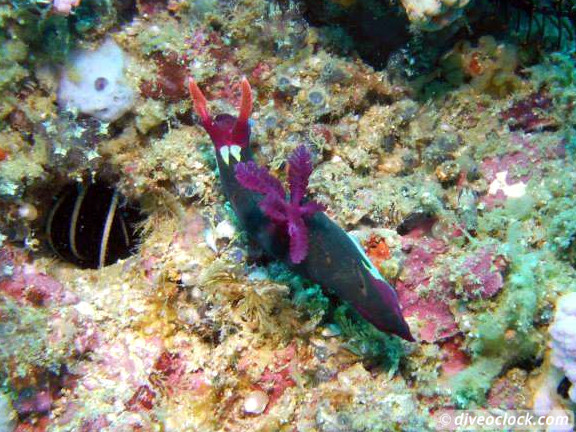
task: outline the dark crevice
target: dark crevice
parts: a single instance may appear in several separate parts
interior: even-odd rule
[[[138,203],[130,202],[115,189],[113,185],[101,182],[76,183],[65,186],[55,198],[45,222],[47,239],[54,252],[61,258],[82,268],[96,268],[114,263],[120,259],[126,258],[135,252],[138,239],[137,225],[142,219]]]
[[[575,35],[576,12],[560,1],[510,0],[502,1],[476,2],[465,10],[465,18],[457,21],[441,30],[433,32],[410,31],[410,23],[400,3],[387,0],[302,0],[304,15],[309,24],[318,28],[323,43],[337,54],[345,56],[358,56],[371,66],[380,70],[389,67],[411,77],[433,70],[439,58],[459,40],[477,40],[480,36],[491,35],[498,39],[523,45],[531,51],[531,61],[536,61],[542,53],[574,43]]]
[[[304,0],[304,16],[310,24],[320,29],[320,34],[326,44],[340,54],[345,55],[356,53],[367,63],[379,69],[384,68],[390,55],[396,50],[407,43],[411,37],[408,29],[409,21],[402,8],[387,1],[375,2],[354,2],[349,6],[342,5],[332,1],[324,0]],[[378,11],[374,6],[379,6]]]

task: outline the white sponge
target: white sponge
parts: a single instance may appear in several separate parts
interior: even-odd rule
[[[126,60],[123,52],[112,39],[108,39],[96,50],[82,50],[74,52],[71,56],[66,66],[62,71],[58,95],[58,103],[63,108],[77,110],[82,113],[91,115],[103,121],[111,122],[118,119],[131,109],[134,103],[134,93],[126,81],[124,73]]]
[[[565,376],[569,379],[572,385],[569,391],[569,395],[571,400],[576,403],[576,301],[576,291],[565,295],[560,298],[558,302],[554,321],[549,330],[552,337],[551,347],[552,351],[551,356],[551,360],[552,364],[564,372]]]
[[[421,30],[428,31],[434,31],[439,30],[449,25],[463,15],[463,11],[469,2],[469,0],[401,0],[410,21]]]

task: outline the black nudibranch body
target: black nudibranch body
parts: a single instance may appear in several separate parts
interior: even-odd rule
[[[231,204],[244,230],[270,255],[289,264],[294,271],[332,291],[341,299],[348,302],[366,319],[380,330],[397,335],[408,341],[415,341],[402,314],[395,290],[380,274],[370,261],[359,243],[351,237],[322,211],[317,209],[302,217],[290,218],[296,210],[305,208],[308,203],[285,203],[281,206],[273,191],[269,194],[263,191],[268,188],[265,181],[276,180],[265,175],[252,161],[252,155],[249,148],[250,128],[248,122],[252,107],[251,89],[245,78],[242,82],[242,101],[239,116],[222,115],[212,118],[207,109],[207,101],[194,81],[190,80],[190,93],[201,122],[213,141],[223,190]],[[250,189],[238,181],[237,171],[239,165],[265,177],[258,184],[256,176],[253,185]],[[303,232],[306,234],[306,252],[300,261],[294,263],[294,238]],[[281,207],[287,212],[284,217],[281,213]],[[275,182],[269,189],[277,189]]]

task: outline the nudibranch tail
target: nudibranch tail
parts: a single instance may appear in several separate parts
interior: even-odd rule
[[[406,321],[403,316],[396,292],[393,287],[379,277],[379,279],[371,275],[368,275],[369,282],[378,294],[382,303],[387,306],[388,313],[380,313],[376,315],[357,306],[358,311],[369,321],[373,323],[379,329],[396,335],[410,342],[414,342],[415,340]]]

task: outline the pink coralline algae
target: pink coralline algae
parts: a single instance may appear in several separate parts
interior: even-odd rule
[[[462,286],[466,297],[473,298],[489,299],[498,293],[504,285],[503,271],[506,269],[506,263],[503,256],[498,255],[490,248],[484,248],[469,256],[464,262],[462,268],[463,275]]]
[[[94,419],[86,420],[82,425],[79,432],[99,432],[105,428],[109,427],[110,423],[103,414]]]
[[[154,80],[148,80],[143,82],[140,87],[141,95],[154,99],[161,99],[171,102],[177,102],[187,97],[187,86],[189,71],[188,67],[192,59],[204,56],[220,60],[228,65],[233,70],[227,70],[225,74],[219,74],[205,82],[207,88],[213,88],[210,95],[216,98],[222,98],[236,101],[240,89],[238,84],[231,81],[230,77],[241,73],[233,67],[232,51],[223,42],[220,36],[214,32],[208,32],[201,29],[193,34],[191,38],[187,41],[189,48],[183,55],[172,51],[155,52],[150,56],[156,65],[157,74]]]
[[[159,356],[149,377],[150,382],[154,383],[156,389],[163,393],[170,395],[177,393],[187,392],[195,395],[199,395],[203,394],[210,389],[211,385],[210,381],[202,369],[194,371],[188,370],[188,361],[184,355],[186,349],[192,349],[192,347],[180,347],[183,351],[180,353],[173,353],[166,351]]]
[[[545,116],[545,112],[551,110],[552,106],[552,99],[544,93],[540,92],[531,94],[525,99],[517,102],[508,109],[502,113],[502,118],[507,121],[511,130],[521,130],[529,132],[546,129],[553,129],[557,127],[554,119]]]
[[[16,269],[12,279],[9,281],[0,282],[0,290],[23,303],[33,304],[38,306],[52,303],[61,304],[69,304],[78,301],[73,295],[65,292],[63,286],[57,281],[48,275],[38,272],[33,266],[27,266],[23,268]]]
[[[488,194],[480,199],[489,209],[502,205],[509,198],[517,198],[524,194],[527,182],[534,177],[541,177],[543,173],[540,167],[545,166],[544,162],[555,159],[561,159],[565,157],[565,145],[561,142],[552,146],[543,146],[529,137],[519,133],[512,136],[510,141],[515,149],[501,156],[486,157],[480,165],[480,169],[484,177],[489,183]]]
[[[156,393],[150,389],[150,387],[146,385],[142,385],[137,389],[135,393],[132,397],[126,404],[127,409],[131,411],[135,411],[148,410],[152,409],[154,405],[154,401],[156,397]]]
[[[19,424],[13,432],[45,432],[49,425],[50,420],[48,416],[44,416],[37,420],[31,421],[27,421]]]
[[[496,380],[488,394],[487,401],[489,406],[494,408],[510,410],[526,408],[526,385],[525,381],[526,376],[524,371],[512,370],[505,376],[501,377]]]
[[[280,367],[277,372],[273,372],[268,368],[261,377],[260,382],[264,388],[269,388],[269,404],[267,410],[271,407],[274,402],[280,398],[286,389],[296,385],[295,381],[291,378],[292,370],[293,369],[290,364]]]
[[[167,9],[168,4],[168,0],[138,0],[137,4],[139,12],[143,15],[148,15],[149,16],[157,14]]]
[[[101,337],[97,329],[97,325],[92,321],[84,320],[81,325],[82,331],[80,334],[78,334],[74,340],[74,345],[75,349],[78,354],[83,355],[89,352],[93,352],[98,346],[101,342]],[[77,327],[81,327],[78,324]]]
[[[274,404],[283,394],[287,388],[294,387],[296,384],[292,377],[299,363],[295,344],[291,344],[285,348],[276,352],[273,363],[265,368],[258,381],[254,386],[254,389],[266,391],[269,397],[269,402],[265,412],[268,412]],[[252,359],[247,356],[239,362],[238,370],[242,373],[246,371],[250,368]]]
[[[462,343],[463,345],[462,337],[456,337],[441,344],[442,352],[442,372],[444,376],[450,377],[465,369],[469,366],[471,361],[468,355],[462,351]]]
[[[432,278],[431,270],[438,267],[437,258],[447,252],[448,248],[443,241],[429,237],[404,236],[403,241],[403,249],[407,254],[404,264],[404,271],[396,286],[398,294],[405,316],[417,318],[422,325],[420,332],[421,339],[427,342],[435,342],[448,339],[460,332],[450,305],[460,298],[473,299],[488,299],[496,295],[504,286],[504,272],[506,268],[506,260],[492,247],[484,247],[466,256],[456,272],[448,265],[445,271],[440,271]],[[457,276],[457,284],[451,279]]]
[[[255,162],[238,163],[236,167],[236,177],[240,184],[250,190],[265,195],[259,205],[263,212],[274,222],[285,228],[290,240],[290,259],[295,265],[301,262],[306,258],[308,251],[308,229],[305,223],[304,219],[314,214],[325,210],[324,206],[313,201],[303,201],[308,185],[308,180],[312,172],[312,165],[310,155],[305,146],[299,146],[289,158],[288,180],[290,191],[290,198],[286,201],[286,194],[280,181],[272,176],[266,168],[260,167]]]
[[[126,337],[121,337],[113,341],[104,341],[93,350],[93,357],[96,361],[83,364],[78,370],[81,376],[78,382],[79,387],[83,387],[89,390],[101,387],[101,381],[107,381],[120,383],[127,388],[133,388],[135,393],[142,385],[148,385],[148,375],[152,370],[155,363],[163,348],[163,342],[157,338],[131,340]]]
[[[458,329],[449,305],[450,301],[454,299],[454,295],[449,285],[441,280],[436,287],[429,289],[431,280],[430,271],[433,267],[437,257],[447,251],[447,246],[443,241],[431,238],[424,237],[420,239],[405,237],[403,241],[403,248],[407,253],[403,275],[396,286],[400,303],[405,316],[417,318],[422,324],[420,331],[420,338],[427,342],[433,342],[451,337],[457,333]]]
[[[53,397],[48,389],[28,394],[22,394],[15,403],[15,407],[19,414],[44,413],[49,412],[51,408]]]
[[[143,82],[140,88],[142,94],[147,97],[155,99],[165,99],[169,101],[176,102],[186,97],[187,93],[186,85],[188,77],[188,72],[187,65],[189,61],[184,58],[180,58],[175,52],[168,52],[166,53],[155,53],[151,56],[157,66],[157,76],[155,81],[147,81]]]
[[[105,388],[109,391],[106,401],[116,409],[124,409],[132,414],[126,415],[125,424],[131,424],[132,428],[124,430],[145,430],[139,413],[152,409],[156,398],[156,393],[153,389],[149,376],[157,360],[164,349],[163,342],[158,338],[153,337],[145,338],[137,338],[129,336],[122,336],[107,342],[102,336],[96,341],[99,345],[89,348],[93,353],[74,368],[75,377],[74,386],[70,386],[66,397],[56,402],[62,411],[57,423],[65,428],[69,427],[81,416],[82,424],[77,430],[89,432],[101,430],[108,425],[106,418],[102,417],[99,412],[90,413],[94,418],[87,418],[79,402],[85,393]]]
[[[4,275],[0,277],[0,291],[22,304],[40,306],[44,306],[54,304],[60,305],[77,303],[78,299],[74,294],[65,290],[61,283],[49,276],[37,270],[33,265],[26,263],[26,258],[21,254],[17,254],[10,250],[3,248],[0,252],[0,266]]]
[[[13,405],[22,420],[14,431],[45,431],[50,423],[50,416],[55,404],[57,404],[59,399],[73,389],[75,384],[75,378],[71,375],[67,373],[62,373],[56,374],[37,368],[25,378],[21,378],[22,382],[15,382],[14,389],[18,392],[18,396]]]

